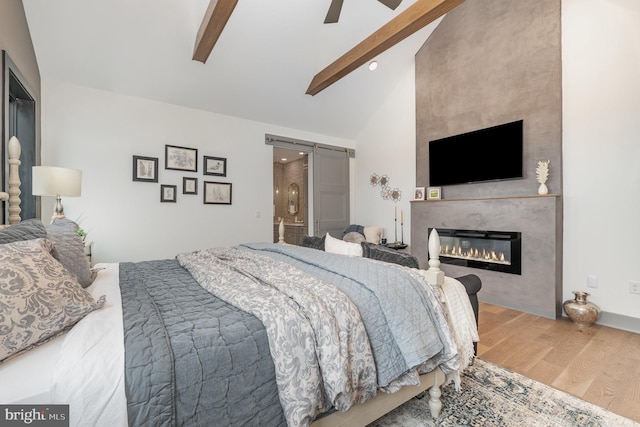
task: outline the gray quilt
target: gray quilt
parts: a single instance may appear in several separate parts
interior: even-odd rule
[[[286,426],[275,381],[275,371],[264,326],[258,319],[218,299],[205,290],[174,260],[120,264],[120,282],[124,315],[125,349],[125,372],[129,422],[130,426]]]

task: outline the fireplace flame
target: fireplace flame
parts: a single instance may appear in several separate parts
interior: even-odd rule
[[[509,265],[511,263],[506,260],[504,252],[498,252],[494,250],[488,250],[484,249],[480,250],[477,248],[464,249],[459,245],[452,246],[446,245],[441,247],[440,255],[457,258],[477,260],[481,261],[505,264]]]

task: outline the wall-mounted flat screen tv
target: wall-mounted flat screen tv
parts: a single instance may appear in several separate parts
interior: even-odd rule
[[[429,186],[437,186],[521,178],[523,177],[523,120],[513,122],[432,141],[429,142]]]

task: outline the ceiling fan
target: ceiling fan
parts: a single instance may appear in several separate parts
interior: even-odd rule
[[[324,21],[325,24],[330,23],[334,23],[338,22],[343,2],[343,0],[332,0],[328,12]],[[381,3],[393,10],[395,10],[401,2],[403,0],[377,0]]]

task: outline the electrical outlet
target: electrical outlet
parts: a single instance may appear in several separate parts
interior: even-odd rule
[[[261,211],[256,211],[255,214],[255,218],[259,219],[260,217],[261,219]]]
[[[598,288],[598,277],[595,275],[588,275],[587,278],[587,287],[594,288]]]
[[[630,281],[629,284],[629,292],[633,294],[640,294],[640,281]]]

